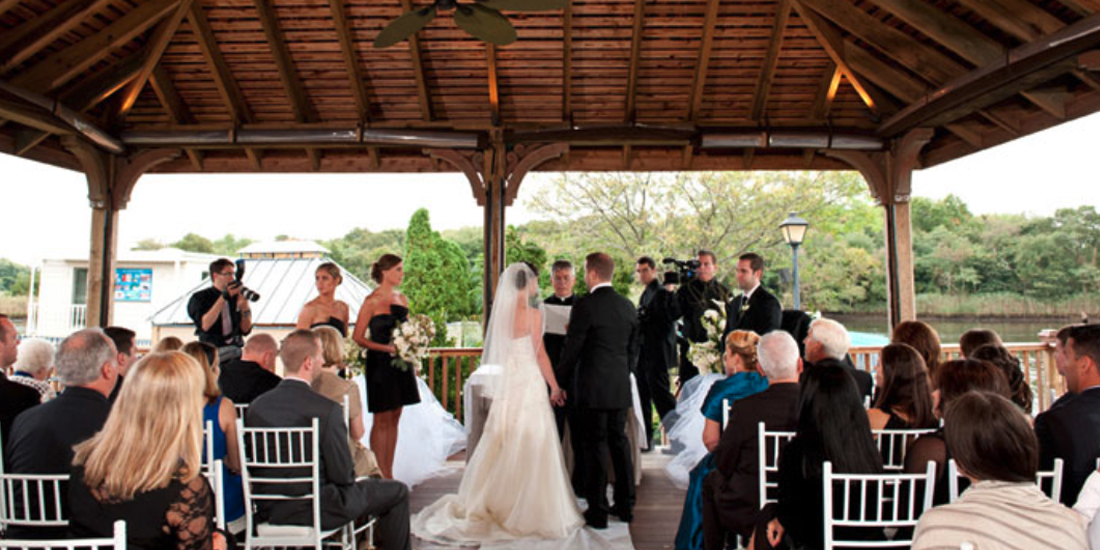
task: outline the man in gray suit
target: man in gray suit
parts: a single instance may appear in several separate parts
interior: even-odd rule
[[[248,427],[280,428],[309,426],[313,418],[319,418],[320,488],[321,521],[323,529],[335,529],[353,520],[378,515],[378,530],[381,540],[379,545],[386,550],[410,550],[408,488],[399,481],[370,479],[356,480],[341,405],[311,390],[311,382],[320,374],[323,363],[322,349],[318,336],[307,330],[296,330],[283,341],[279,354],[284,366],[285,378],[278,386],[257,398],[248,409],[245,422]],[[263,501],[258,506],[259,520],[279,524],[310,525],[312,516],[310,505],[304,501]]]

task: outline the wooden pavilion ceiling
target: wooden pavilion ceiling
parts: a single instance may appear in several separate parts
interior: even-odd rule
[[[568,141],[570,153],[539,168],[548,170],[831,169],[847,167],[823,154],[812,141],[786,147],[706,146],[706,135],[864,136],[889,140],[918,125],[936,130],[921,159],[924,166],[948,161],[1100,110],[1100,0],[574,0],[564,12],[509,13],[520,39],[507,47],[492,47],[472,39],[443,14],[412,40],[380,51],[370,45],[382,27],[418,0],[0,0],[0,150],[72,169],[80,165],[59,139],[75,130],[20,92],[45,95],[120,140],[152,132],[221,131],[222,137],[259,129],[291,131],[333,129],[452,132],[473,135],[485,146],[510,147],[518,143]],[[168,143],[188,154],[156,168],[157,172],[398,171],[453,170],[417,148],[383,140],[343,144],[289,139],[278,143]],[[152,146],[128,144],[127,154]]]

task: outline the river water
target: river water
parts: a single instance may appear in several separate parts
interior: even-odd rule
[[[935,328],[939,334],[942,343],[947,344],[957,343],[960,336],[967,330],[974,328],[985,328],[993,330],[999,334],[1003,341],[1010,343],[1025,343],[1038,342],[1038,332],[1047,329],[1056,329],[1069,324],[1080,322],[1080,318],[1068,317],[1064,319],[988,319],[974,318],[968,319],[954,318],[946,319],[924,318],[920,319]],[[829,316],[841,323],[851,332],[856,332],[888,337],[886,316],[845,315],[837,314]]]

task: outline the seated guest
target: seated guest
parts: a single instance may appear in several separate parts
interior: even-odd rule
[[[110,326],[103,329],[104,333],[113,341],[118,352],[118,363],[119,378],[114,390],[108,399],[114,404],[129,368],[137,359],[135,339],[137,334],[133,331],[124,327]]]
[[[0,440],[5,446],[10,437],[11,424],[22,411],[41,403],[41,395],[35,390],[25,385],[12,382],[5,374],[17,359],[19,340],[18,333],[7,315],[0,314]]]
[[[39,392],[43,404],[56,396],[56,392],[47,380],[52,374],[54,363],[54,346],[49,342],[43,339],[33,338],[20,341],[18,349],[18,357],[14,366],[14,371],[11,381],[28,386]]]
[[[357,477],[381,477],[381,472],[374,454],[360,442],[366,432],[363,420],[363,409],[358,385],[342,378],[337,374],[344,368],[344,339],[336,329],[330,326],[322,325],[312,329],[318,336],[322,344],[324,363],[320,375],[313,381],[312,386],[315,391],[343,406],[347,396],[349,443]]]
[[[7,452],[5,468],[9,473],[30,474],[70,474],[73,455],[73,446],[90,438],[103,427],[112,408],[107,398],[115,386],[118,377],[116,364],[117,353],[111,340],[99,329],[86,329],[73,333],[59,344],[56,361],[57,375],[65,388],[57,398],[26,411],[18,417],[13,425],[10,441],[6,440]],[[50,538],[58,534],[50,530],[23,528],[19,533],[13,528],[13,538]]]
[[[804,356],[807,363],[806,370],[810,369],[818,362],[828,359],[833,359],[839,361],[856,383],[863,399],[871,398],[873,382],[871,375],[866,371],[855,369],[847,358],[847,354],[851,344],[850,336],[845,328],[839,323],[833,320],[824,318],[819,318],[811,322],[808,333],[804,341],[805,347]]]
[[[1100,452],[1100,324],[1071,326],[1069,331],[1064,351],[1065,361],[1065,379],[1068,389],[1077,395],[1062,405],[1040,414],[1035,418],[1035,432],[1039,442],[1040,454],[1039,469],[1050,470],[1056,457],[1064,459],[1061,499],[1062,504],[1071,505],[1077,500],[1080,489],[1091,472],[1096,469],[1096,462]]]
[[[768,387],[762,392],[740,399],[730,411],[729,422],[713,452],[714,469],[704,479],[702,489],[702,505],[704,546],[708,550],[720,550],[726,547],[727,533],[750,537],[754,528],[763,519],[759,505],[758,478],[758,424],[763,421],[770,431],[793,431],[797,426],[799,389],[798,377],[802,367],[797,344],[787,332],[775,331],[761,337],[758,347],[758,366],[760,373],[768,378]]]
[[[947,361],[939,369],[939,375],[936,380],[937,386],[933,393],[933,410],[938,418],[943,418],[943,414],[953,401],[970,391],[986,391],[1007,397],[1009,393],[1007,381],[1001,371],[988,362],[970,359]],[[941,428],[935,432],[924,434],[911,444],[906,455],[905,468],[906,473],[924,473],[927,468],[927,462],[932,461],[936,462],[936,485],[932,502],[937,505],[947,503],[949,499],[947,468],[951,456]]]
[[[916,320],[900,322],[894,329],[891,336],[891,343],[904,343],[916,349],[924,361],[933,385],[935,385],[935,375],[941,362],[941,343],[938,335],[932,327],[925,323]]]
[[[181,350],[184,344],[182,340],[174,336],[166,336],[158,341],[152,351],[155,352],[161,352],[176,351]]]
[[[323,351],[316,335],[306,330],[296,330],[285,338],[279,354],[287,377],[274,389],[258,397],[246,414],[246,425],[253,427],[308,427],[314,417],[320,420],[320,454],[322,478],[320,482],[320,515],[323,529],[334,529],[369,515],[378,515],[378,532],[382,548],[389,550],[410,549],[409,529],[410,519],[407,487],[399,481],[368,479],[356,481],[341,406],[311,390],[312,381],[320,374],[323,363]],[[298,501],[271,501],[259,503],[257,511],[258,520],[278,524],[308,525],[312,523],[312,513],[309,503]]]
[[[1002,342],[1000,337],[994,330],[978,328],[968,330],[961,335],[959,341],[960,351],[963,358],[972,358],[972,353],[979,348],[988,345],[1002,346]]]
[[[824,461],[831,461],[835,472],[855,474],[876,474],[882,472],[882,459],[871,434],[866,413],[854,381],[838,360],[826,360],[805,371],[799,399],[799,419],[795,437],[783,448],[779,463],[778,497],[774,518],[767,523],[765,531],[758,529],[754,536],[757,540],[766,535],[769,547],[817,550],[824,546],[823,472],[822,468]],[[881,530],[850,528],[836,529],[838,538],[880,540],[884,536]]]
[[[242,480],[240,474],[240,458],[236,433],[236,411],[232,401],[222,396],[216,382],[219,362],[216,349],[212,344],[195,341],[185,345],[182,351],[192,357],[202,367],[205,382],[203,392],[205,400],[203,407],[203,423],[210,422],[213,432],[213,460],[222,460],[223,491],[221,497],[224,503],[225,521],[228,525],[241,520],[245,514]],[[233,532],[239,532],[244,525],[234,525],[228,529]],[[207,454],[204,441],[203,458]]]
[[[922,429],[935,427],[938,423],[933,413],[931,392],[924,362],[919,353],[907,344],[889,344],[881,350],[876,385],[879,389],[877,400],[867,413],[872,430],[889,430]]]
[[[702,481],[713,469],[713,451],[717,446],[722,433],[723,401],[733,402],[765,390],[768,386],[768,380],[760,374],[757,358],[757,347],[760,337],[751,331],[735,330],[727,335],[723,360],[727,378],[714,383],[709,390],[702,407],[702,414],[706,418],[702,438],[707,452],[691,470],[688,490],[685,496],[685,503],[676,537],[676,549],[681,550],[699,550],[703,548],[702,516]]]
[[[1098,514],[1100,510],[1100,470],[1092,472],[1079,493],[1077,500],[1072,509],[1079,514],[1086,527],[1090,547],[1094,550],[1100,550],[1100,518]]]
[[[190,356],[179,352],[151,353],[134,366],[103,429],[90,439],[76,446],[69,492],[71,514],[70,527],[73,536],[83,538],[111,536],[114,521],[126,520],[127,546],[137,548],[226,548],[225,538],[214,531],[212,492],[201,472],[202,427],[197,410],[202,406],[204,379],[200,368]]]
[[[237,404],[249,404],[257,397],[277,386],[282,380],[274,373],[278,349],[278,345],[273,337],[267,334],[259,333],[250,337],[243,349],[242,356],[226,363],[219,376],[218,382],[223,394]]]
[[[972,351],[967,357],[987,361],[998,367],[1005,374],[1009,384],[1010,394],[1010,400],[1018,406],[1026,413],[1030,414],[1033,406],[1033,393],[1021,367],[1019,359],[1000,344],[991,344],[982,346]]]
[[[1037,486],[1038,444],[1026,418],[1016,406],[1002,396],[986,392],[970,392],[953,401],[947,409],[944,431],[947,446],[951,449],[960,472],[970,480],[971,485],[955,502],[928,510],[921,517],[916,529],[912,550],[959,548],[966,542],[973,548],[1013,548],[1073,550],[1089,549],[1082,520],[1075,513],[1050,499]]]

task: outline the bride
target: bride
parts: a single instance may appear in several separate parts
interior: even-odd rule
[[[493,399],[481,438],[469,461],[457,494],[445,495],[414,516],[412,532],[422,539],[443,543],[484,543],[532,538],[543,539],[562,539],[577,531],[584,524],[566,470],[551,404],[561,405],[566,395],[558,385],[542,343],[542,313],[539,308],[537,276],[530,265],[518,263],[510,266],[501,277],[492,310],[482,358],[482,366],[500,366],[502,374],[489,390]],[[552,391],[548,400],[546,390],[548,384]]]

